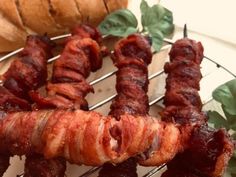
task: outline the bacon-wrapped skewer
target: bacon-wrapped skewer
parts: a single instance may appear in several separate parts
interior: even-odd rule
[[[28,91],[36,89],[45,84],[47,76],[47,68],[46,70],[47,59],[52,56],[51,53],[50,40],[46,36],[42,37],[36,36],[28,36],[25,47],[23,51],[19,53],[18,57],[19,59],[14,60],[7,72],[3,76],[3,86],[9,90],[12,93],[18,97],[24,99],[29,98]]]
[[[216,130],[207,127],[206,121],[206,117],[202,111],[201,113],[202,104],[198,92],[200,88],[199,84],[201,77],[200,66],[203,56],[203,48],[200,42],[193,41],[187,38],[178,40],[174,43],[170,52],[170,62],[165,64],[165,71],[168,75],[166,82],[166,92],[164,102],[166,107],[162,113],[162,117],[164,121],[176,123],[183,127],[186,126],[194,126],[194,131],[191,133],[189,141],[186,142],[186,149],[183,153],[179,154],[167,165],[168,169],[161,177],[174,177],[191,176],[196,177],[200,176],[209,177],[217,177],[222,176],[227,163],[231,156],[233,151],[233,144],[228,135],[227,132],[222,129]]]
[[[98,113],[91,111],[86,111],[78,110],[74,111],[58,110],[43,110],[45,111],[21,112],[5,114],[1,114],[0,131],[0,153],[3,154],[7,153],[13,155],[19,155],[35,153],[44,154],[45,158],[50,158],[63,157],[72,163],[96,166],[109,162],[114,164],[122,162],[131,157],[138,156],[138,163],[142,165],[151,166],[157,166],[170,161],[175,155],[185,149],[183,142],[189,141],[189,137],[185,136],[186,129],[183,127],[179,127],[172,123],[160,121],[155,118],[146,116],[134,116],[126,114],[120,116],[120,120],[117,120],[113,117],[109,116],[105,117]],[[230,142],[229,136],[224,136],[224,142]],[[233,147],[232,143],[227,147]],[[152,161],[148,161],[150,157]]]
[[[150,155],[159,148],[160,142],[167,144],[171,147],[167,149],[163,149],[152,165],[160,165],[159,159],[165,158],[161,154],[168,154],[170,148],[182,149],[180,142],[181,142],[180,130],[173,124],[159,121],[155,118],[144,116],[121,115],[119,121],[110,116],[105,117],[98,113],[91,111],[86,111],[78,110],[74,111],[58,110],[41,110],[43,111],[21,112],[6,114],[2,114],[0,125],[0,153],[9,153],[12,155],[19,155],[35,153],[44,154],[45,158],[63,157],[72,163],[90,165],[96,166],[101,165],[107,162],[115,163],[119,163],[129,158],[145,152],[147,159],[149,154]],[[167,158],[166,161],[171,160]]]
[[[72,31],[72,36],[66,40],[66,44],[64,49],[59,59],[54,62],[53,70],[51,82],[48,83],[46,87],[47,91],[47,97],[42,96],[37,92],[33,90],[30,94],[32,98],[36,103],[35,108],[39,109],[46,108],[59,108],[61,109],[74,108],[86,110],[88,109],[88,105],[85,96],[90,92],[94,90],[85,79],[88,77],[91,71],[95,71],[101,68],[102,64],[102,58],[100,52],[100,48],[99,44],[101,40],[101,36],[96,29],[85,25],[81,25],[75,27]],[[49,159],[44,159],[42,155],[34,154],[27,157],[25,167],[24,177],[42,177],[46,176],[55,177],[64,177],[65,172],[66,168],[66,161],[61,158]]]
[[[29,91],[37,89],[46,83],[47,75],[47,59],[52,56],[51,51],[53,45],[51,41],[46,36],[40,37],[42,36],[28,36],[24,50],[20,52],[15,60],[11,64],[9,68],[6,73],[4,73],[2,77],[3,81],[3,87],[1,87],[0,94],[4,95],[2,96],[0,102],[0,109],[7,112],[11,111],[26,110],[30,110],[31,108],[30,104],[26,102],[31,101],[29,95]]]
[[[40,87],[46,83],[47,75],[47,62],[48,58],[52,56],[51,51],[53,44],[50,39],[45,36],[28,36],[27,39],[26,44],[24,48],[12,63],[7,71],[3,76],[3,86],[0,86],[0,114],[4,114],[6,112],[13,112],[31,110],[31,100],[28,93],[32,90],[36,89]],[[0,177],[5,172],[9,165],[9,154],[1,154],[0,157],[1,168],[0,169]]]
[[[120,119],[120,116],[124,114],[137,115],[147,115],[149,109],[147,92],[148,88],[148,74],[147,65],[150,64],[152,57],[151,48],[148,40],[144,37],[138,34],[134,34],[136,35],[131,35],[124,39],[123,39],[116,44],[114,52],[113,60],[115,64],[118,68],[116,75],[117,76],[116,89],[118,94],[113,102],[111,106],[111,110],[109,114],[113,116],[117,119]],[[137,164],[136,159],[130,157],[130,159],[120,164],[115,165],[109,164],[105,164],[99,173],[99,177],[113,177],[111,176],[120,177],[133,177],[137,176],[136,169]]]
[[[41,96],[38,92],[31,92],[31,97],[36,103],[38,108],[60,108],[67,109],[65,108],[87,109],[88,107],[87,102],[84,98],[89,92],[93,92],[93,89],[85,79],[88,77],[91,71],[95,71],[102,67],[102,63],[101,52],[99,44],[95,40],[91,39],[94,38],[100,42],[99,33],[95,29],[83,26],[75,27],[72,37],[69,38],[63,51],[60,58],[54,63],[53,70],[52,78],[51,82],[47,84],[47,96],[45,97]],[[82,30],[89,30],[87,32]]]
[[[58,111],[48,111],[26,112],[7,114],[1,112],[0,133],[0,154],[16,154],[20,155],[30,153],[35,153],[44,154],[45,158],[63,157],[73,163],[92,165],[101,165],[107,162],[114,163],[119,163],[131,157],[138,156],[138,163],[145,165],[159,165],[170,160],[178,153],[185,151],[174,159],[168,166],[169,170],[164,175],[170,176],[171,174],[177,176],[180,171],[176,167],[175,159],[183,165],[186,169],[181,175],[204,176],[220,176],[233,150],[233,144],[227,134],[222,130],[210,130],[205,125],[205,116],[201,112],[201,105],[198,100],[196,94],[192,97],[189,92],[173,92],[172,96],[181,96],[177,100],[187,99],[184,103],[176,107],[174,98],[169,103],[165,99],[165,104],[169,104],[163,113],[163,118],[167,122],[162,122],[147,116],[142,116],[120,115],[119,121],[110,116],[106,117],[94,112],[74,111],[56,110]],[[184,56],[184,52],[190,50],[188,53],[190,56],[192,48],[188,46],[187,49],[180,47],[180,56]],[[209,158],[213,157],[211,166],[208,166]],[[204,163],[199,163],[199,157],[204,158]],[[197,51],[193,52],[196,56]],[[194,156],[189,155],[196,153]],[[187,157],[194,157],[189,159]]]
[[[6,151],[12,154],[29,154],[34,152],[43,153],[48,158],[63,157],[73,163],[92,165],[100,165],[106,162],[117,163],[121,162],[133,156],[140,155],[138,159],[139,163],[146,165],[159,165],[172,159],[176,153],[184,149],[180,143],[186,141],[187,136],[182,137],[179,129],[171,124],[167,123],[163,123],[148,117],[143,117],[137,116],[137,120],[133,121],[135,117],[128,115],[115,114],[117,119],[121,118],[121,121],[116,121],[109,117],[106,119],[99,114],[92,112],[87,112],[77,111],[73,112],[67,111],[41,111],[43,112],[21,113],[13,115],[6,115],[4,119],[1,123],[0,131],[2,152]],[[111,107],[116,109],[122,106],[130,113],[136,112],[136,114],[146,114],[148,109],[146,93],[147,89],[147,69],[143,62],[150,63],[150,57],[148,51],[142,50],[135,51],[132,44],[130,50],[138,54],[137,61],[128,60],[123,60],[122,55],[119,59],[122,65],[116,64],[120,67],[123,68],[119,84],[125,84],[129,81],[134,84],[129,84],[131,88],[137,87],[136,93],[140,94],[135,97],[124,89],[121,95],[121,99],[117,98]],[[20,131],[23,138],[22,141],[17,139],[14,135],[6,132],[11,132],[10,124],[15,130],[19,129],[18,134]],[[121,101],[125,97],[131,101],[132,105],[137,105],[129,108],[117,101]],[[134,72],[132,77],[124,77],[128,68],[129,71],[132,67]],[[19,144],[22,149],[14,150],[13,144]],[[141,101],[145,109],[140,107],[137,101]],[[129,67],[125,67],[125,62],[129,62]],[[146,160],[150,157],[154,159],[150,162]],[[138,36],[132,36],[130,39],[138,38]],[[127,58],[131,57],[135,58],[132,53]],[[18,118],[18,121],[13,120],[12,117]],[[145,74],[144,78],[139,76]],[[27,121],[27,126],[23,123]],[[24,128],[25,132],[21,132]],[[116,53],[120,52],[117,49]],[[117,85],[117,90],[120,88]],[[123,54],[125,54],[125,47]],[[131,40],[132,43],[136,42]],[[143,60],[140,60],[141,56]]]

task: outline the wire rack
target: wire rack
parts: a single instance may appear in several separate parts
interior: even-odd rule
[[[204,69],[203,65],[202,68],[203,79],[207,79],[208,76],[213,73],[217,70],[221,69],[225,72],[229,74],[231,78],[235,78],[236,76],[235,74],[223,66],[218,63],[213,59],[207,56],[204,56],[203,63],[202,65],[207,64],[205,63],[211,64],[213,69],[207,70],[209,69]],[[94,104],[89,107],[89,110],[95,110],[99,108],[113,100],[116,96],[116,94],[114,94]],[[161,165],[163,166],[155,167],[149,170],[143,175],[141,176],[146,177],[150,177],[158,175],[160,172],[165,166],[165,164]],[[114,75],[117,71],[118,70],[114,70],[90,82],[91,85],[95,85],[101,82],[102,81],[107,79]],[[91,168],[79,176],[80,177],[86,177],[95,175],[95,173],[99,171],[101,167],[91,167]],[[17,54],[24,49],[22,48],[19,49],[8,54],[0,58],[0,63],[6,60],[7,60]],[[161,102],[164,98],[164,94],[162,94],[149,102],[150,107]],[[154,80],[152,79],[160,77],[165,74],[164,73],[163,69],[162,69],[158,71],[153,73],[154,74],[149,75],[149,80]],[[171,45],[175,42],[169,39],[164,39],[164,41],[167,45],[160,50],[165,50],[171,46]],[[70,36],[70,34],[65,34],[67,35],[63,35],[51,38],[51,40],[56,40],[65,38]],[[59,58],[59,55],[48,60],[48,64],[54,61]],[[203,104],[205,104],[212,100],[211,96],[210,98],[203,99]],[[0,79],[0,84],[1,86],[2,82]],[[186,31],[184,31],[185,36],[186,35]],[[20,177],[23,177],[23,175],[20,175]]]

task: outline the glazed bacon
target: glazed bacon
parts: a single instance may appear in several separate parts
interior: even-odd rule
[[[171,161],[167,164],[168,170],[161,177],[180,177],[184,176],[189,177],[217,177],[222,176],[225,169],[234,149],[232,141],[226,131],[222,129],[218,130],[209,128],[206,123],[207,119],[205,114],[201,111],[202,105],[198,92],[200,88],[199,83],[202,77],[200,70],[200,66],[203,56],[203,48],[201,43],[187,38],[183,38],[175,42],[170,52],[170,62],[166,63],[164,69],[168,76],[166,80],[166,92],[164,100],[165,108],[162,113],[162,120],[168,122],[172,122],[182,127],[188,126],[193,127],[193,131],[190,134],[186,132],[182,132],[182,136],[186,135],[191,137],[185,143],[185,150],[179,154]]]
[[[152,58],[151,47],[148,40],[144,37],[138,34],[128,36],[127,38],[121,40],[115,45],[114,54],[112,58],[114,63],[118,69],[116,76],[116,89],[118,94],[112,103],[111,108],[109,115],[113,116],[119,120],[121,115],[125,114],[136,115],[141,115],[143,116],[148,114],[149,109],[147,92],[148,88],[148,74],[147,65],[150,64]],[[114,165],[110,164],[105,164],[99,173],[99,177],[110,177],[114,176],[119,177],[119,176],[126,177],[137,177],[137,161],[135,158],[131,158],[126,161],[122,163]]]
[[[80,109],[88,110],[88,104],[84,97],[90,92],[93,92],[93,89],[85,79],[88,77],[91,71],[95,71],[101,68],[102,64],[101,50],[99,44],[96,42],[100,41],[101,37],[96,30],[87,26],[83,25],[81,26],[77,26],[73,31],[71,37],[67,39],[66,45],[59,59],[55,61],[53,68],[52,79],[50,83],[48,83],[46,87],[47,91],[47,96],[45,97],[41,95],[37,92],[31,92],[30,94],[32,98],[37,104],[36,109],[46,108],[56,108],[65,109],[69,108]],[[93,40],[93,38],[97,40]]]
[[[12,155],[22,155],[32,153],[44,154],[45,158],[49,159],[59,157],[63,157],[72,163],[90,165],[96,166],[101,165],[107,162],[115,163],[119,163],[142,152],[155,151],[159,148],[160,142],[164,143],[167,142],[171,148],[182,149],[180,142],[180,130],[173,124],[159,121],[155,118],[144,116],[121,115],[119,121],[111,116],[105,117],[98,113],[91,111],[86,111],[78,110],[74,111],[58,110],[41,110],[43,111],[24,112],[20,112],[2,115],[0,125],[0,150],[1,154],[8,153]],[[151,165],[161,165],[159,160],[164,158],[160,156],[155,158],[157,160]],[[164,150],[158,155],[167,154],[169,149],[161,149]]]

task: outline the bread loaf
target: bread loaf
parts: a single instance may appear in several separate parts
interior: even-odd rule
[[[13,49],[14,49],[18,48],[24,44],[24,40],[25,40],[27,35],[26,31],[19,27],[18,27],[12,23],[1,14],[0,15],[0,52],[10,51]]]
[[[43,34],[47,33],[50,37],[66,33],[68,33],[70,28],[77,24],[84,23],[94,26],[98,25],[104,18],[108,14],[118,9],[127,7],[128,0],[0,0],[0,52],[8,52],[16,49],[23,46],[27,35],[32,34]]]

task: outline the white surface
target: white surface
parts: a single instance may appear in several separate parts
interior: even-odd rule
[[[161,4],[169,9],[173,12],[175,26],[182,28],[186,22],[189,31],[193,31],[197,34],[194,36],[188,36],[197,40],[201,40],[204,46],[205,50],[205,54],[209,57],[213,58],[222,65],[236,74],[236,19],[235,21],[236,13],[236,1],[234,0],[219,1],[211,0],[161,0]],[[130,0],[129,8],[134,12],[138,19],[140,19],[140,12],[139,8],[141,0]],[[151,5],[160,1],[158,0],[146,0]],[[183,36],[177,35],[176,34],[175,39]],[[177,29],[178,32],[181,29]],[[224,46],[222,49],[222,45]]]
[[[174,16],[174,23],[178,26],[182,26],[187,22],[189,29],[220,39],[230,42],[236,45],[236,34],[235,36],[236,28],[236,19],[235,21],[236,13],[236,0],[227,0],[223,1],[217,0],[161,0],[161,4],[169,9],[173,12]],[[129,8],[133,11],[137,13],[134,13],[139,16],[139,5],[142,0],[130,0]],[[159,2],[159,0],[147,0],[147,1],[151,6],[151,4]]]
[[[202,33],[205,34],[232,42],[232,43],[236,44],[236,37],[235,33],[236,29],[236,19],[235,21],[236,13],[236,0],[227,0],[223,1],[217,0],[162,0],[161,3],[162,4],[170,9],[174,14],[175,24],[179,26],[183,26],[184,22],[188,24],[189,28]]]

